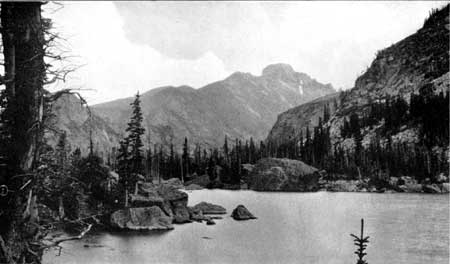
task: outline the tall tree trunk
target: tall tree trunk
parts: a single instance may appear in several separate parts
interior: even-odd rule
[[[2,248],[0,258],[0,263],[29,262],[38,262],[41,254],[34,254],[30,253],[28,242],[33,239],[37,231],[29,228],[34,220],[30,214],[23,214],[31,206],[27,202],[27,195],[32,195],[32,191],[27,188],[19,190],[29,178],[17,176],[32,172],[36,161],[38,145],[42,134],[40,127],[42,119],[43,103],[42,94],[45,75],[44,54],[44,39],[41,15],[41,2],[25,3],[1,2],[1,32],[3,45],[5,76],[4,80],[7,104],[6,108],[2,114],[2,124],[6,125],[9,137],[7,145],[7,150],[8,175],[4,176],[0,184],[5,184],[10,189],[16,191],[0,199],[0,208],[2,212],[0,219],[0,232]]]

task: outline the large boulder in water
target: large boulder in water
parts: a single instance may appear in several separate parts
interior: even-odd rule
[[[205,215],[208,214],[226,214],[226,209],[223,207],[219,205],[214,204],[205,202],[201,202],[191,208],[194,210],[197,210],[203,212],[201,213]]]
[[[233,211],[231,215],[235,220],[241,220],[258,219],[251,213],[250,213],[246,207],[242,205],[238,205]]]
[[[164,213],[158,206],[153,206],[151,207],[127,208],[116,211],[112,214],[111,213],[110,222],[112,227],[125,230],[168,230],[173,229],[172,222],[172,218]]]
[[[319,181],[320,175],[319,170],[302,162],[302,161],[286,159],[269,158],[265,158],[259,160],[255,165],[253,170],[249,174],[246,180],[250,189],[258,191],[315,191],[319,189]]]

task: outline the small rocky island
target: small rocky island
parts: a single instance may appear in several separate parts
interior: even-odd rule
[[[206,222],[207,225],[215,225],[214,219],[222,219],[221,215],[227,214],[226,209],[222,206],[206,202],[201,202],[193,206],[188,206],[188,194],[180,189],[184,187],[178,179],[166,181],[159,184],[149,183],[140,183],[135,194],[130,195],[130,207],[124,208],[113,212],[110,217],[110,225],[113,229],[142,231],[157,230],[170,230],[174,228],[172,224],[181,224],[194,222]],[[240,205],[233,211],[232,217],[237,220],[256,219],[244,206]]]

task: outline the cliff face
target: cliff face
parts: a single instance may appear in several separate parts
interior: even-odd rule
[[[373,103],[385,100],[388,96],[392,97],[399,96],[409,102],[411,94],[418,94],[421,87],[431,86],[435,92],[448,91],[449,87],[449,16],[449,5],[434,13],[417,32],[385,49],[378,52],[376,57],[369,68],[360,76],[356,80],[354,88],[337,95],[331,95],[289,110],[279,115],[278,119],[268,136],[269,141],[285,142],[298,135],[300,130],[316,125],[318,118],[322,115],[324,103],[330,105],[331,116],[330,121],[326,124],[330,129],[332,144],[341,144],[345,147],[353,147],[352,139],[342,139],[341,130],[345,119],[349,119],[350,114],[356,114],[360,117],[367,115],[370,107]],[[417,128],[406,123],[398,133],[392,136],[394,140],[414,143],[417,136]],[[363,144],[367,144],[371,137],[375,134],[373,129],[362,128]],[[333,99],[338,101],[338,109],[333,109]],[[384,125],[382,121],[375,129],[382,129]]]
[[[52,108],[54,116],[50,120],[49,124],[53,129],[48,132],[45,136],[49,144],[54,146],[57,143],[60,133],[66,132],[68,142],[73,148],[78,146],[83,153],[87,153],[89,146],[89,137],[90,129],[92,126],[92,135],[96,149],[100,152],[104,152],[109,149],[104,146],[117,146],[119,138],[119,134],[106,121],[99,117],[94,112],[92,115],[92,119],[89,119],[89,113],[87,108],[81,104],[80,99],[74,95],[67,94],[62,96],[53,104]]]
[[[352,142],[341,137],[341,129],[343,125],[344,118],[348,118],[352,113],[356,113],[360,117],[367,114],[372,103],[385,100],[387,96],[393,97],[399,96],[409,102],[411,94],[419,94],[419,90],[425,86],[431,86],[435,93],[442,91],[448,91],[450,86],[449,77],[449,6],[436,12],[426,20],[423,27],[415,33],[385,49],[380,51],[366,72],[357,78],[354,88],[342,94],[341,99],[341,105],[329,124],[332,142],[337,143],[343,143],[344,148],[353,147]],[[417,128],[406,123],[397,134],[392,135],[395,141],[413,143],[417,140]],[[374,136],[373,129],[363,128],[363,145],[367,145],[369,140]],[[384,124],[380,123],[377,129],[382,129]]]
[[[372,100],[384,98],[387,95],[401,95],[408,99],[411,93],[418,93],[420,88],[424,85],[431,82],[437,81],[448,73],[449,65],[449,26],[448,7],[442,10],[432,16],[423,27],[414,34],[402,40],[383,50],[379,51],[375,59],[365,73],[358,77],[355,83],[355,87],[347,94],[343,101],[343,109],[356,105],[362,106]],[[448,75],[444,79],[448,81]]]
[[[299,138],[301,131],[305,132],[306,127],[312,128],[318,125],[320,117],[323,119],[324,109],[327,105],[331,115],[338,109],[339,97],[339,93],[334,93],[319,98],[312,101],[293,108],[279,115],[276,122],[268,134],[267,140],[271,142],[285,143],[295,138]]]

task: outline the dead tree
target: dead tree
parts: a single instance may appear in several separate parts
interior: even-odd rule
[[[30,176],[35,168],[38,151],[38,145],[42,137],[41,129],[44,107],[43,97],[46,67],[44,60],[45,51],[44,46],[45,42],[40,2],[24,3],[2,2],[0,15],[5,75],[0,78],[5,86],[1,116],[2,126],[2,155],[8,169],[2,175],[0,184],[6,186],[10,192],[0,200],[0,208],[2,212],[0,219],[0,262],[12,263],[21,262],[39,262],[41,253],[32,251],[29,242],[35,239],[37,234],[36,219],[37,215],[35,205],[36,198],[30,187],[34,185],[29,183],[27,188],[23,188],[24,184],[33,180]]]
[[[0,76],[0,85],[4,85],[5,89],[0,91],[0,186],[3,191],[0,197],[0,263],[39,263],[44,246],[39,242],[42,237],[41,227],[37,225],[36,196],[32,190],[40,185],[35,173],[39,161],[40,147],[42,143],[46,116],[51,109],[51,103],[64,94],[72,93],[80,95],[68,89],[51,94],[44,90],[44,85],[60,81],[65,81],[66,76],[78,68],[68,64],[55,69],[53,63],[57,63],[67,59],[66,52],[62,48],[59,35],[51,32],[51,20],[42,18],[41,13],[42,2],[2,2],[0,16],[4,63],[4,76]],[[81,102],[86,102],[80,96]]]

